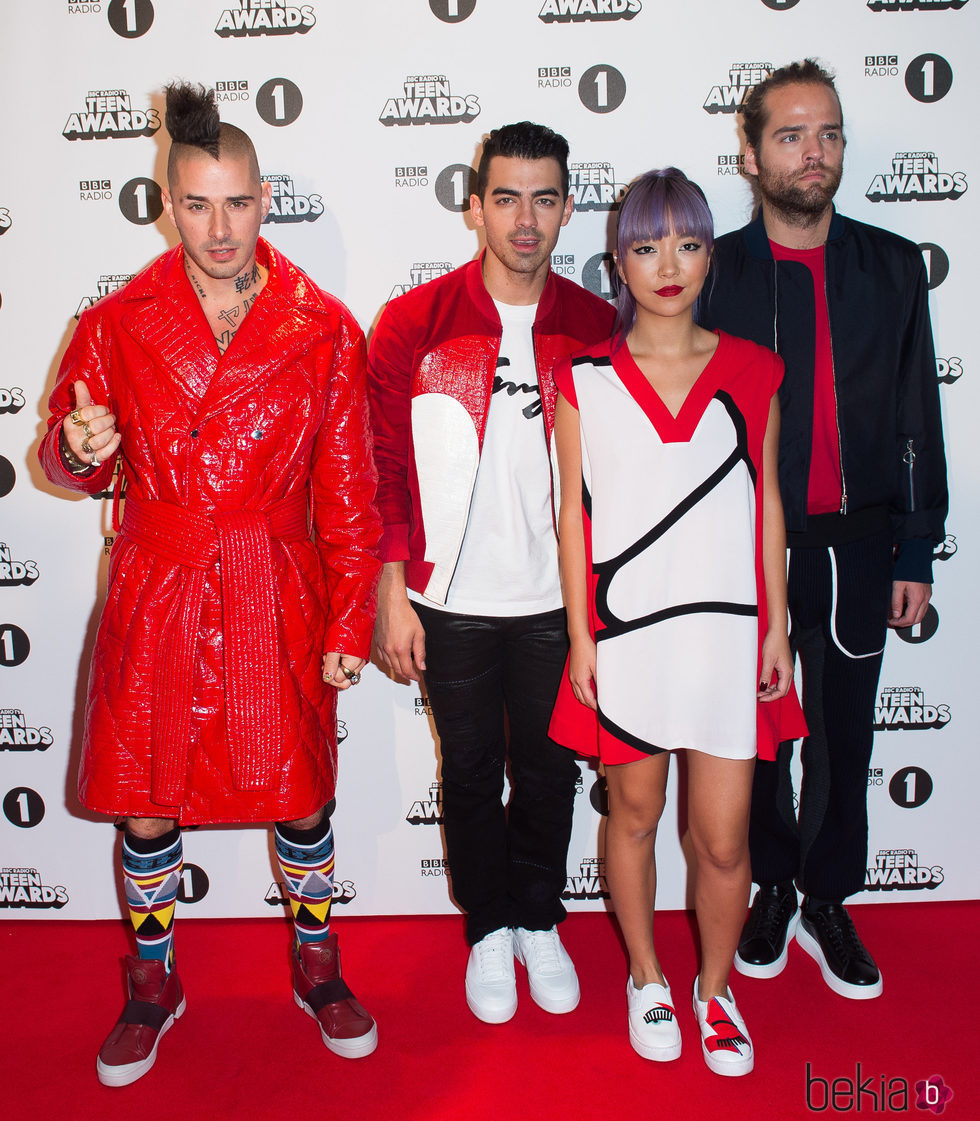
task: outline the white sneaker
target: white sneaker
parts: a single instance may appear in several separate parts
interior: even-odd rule
[[[747,1074],[754,1068],[753,1046],[743,1019],[738,1011],[730,989],[726,990],[726,996],[715,996],[706,1001],[701,1001],[698,996],[699,979],[695,978],[693,994],[693,1008],[701,1031],[703,1056],[710,1070],[722,1076],[739,1076]]]
[[[527,968],[531,998],[544,1010],[556,1014],[568,1013],[575,1009],[580,999],[580,988],[574,965],[561,943],[556,927],[549,930],[531,931],[524,928],[516,928],[514,932],[515,956]]]
[[[503,1023],[513,1017],[518,1006],[514,966],[514,943],[512,930],[502,927],[488,934],[471,948],[466,970],[465,987],[467,1005],[477,1018],[488,1023]]]
[[[630,1043],[637,1053],[648,1060],[665,1062],[676,1059],[681,1055],[682,1040],[673,1005],[669,985],[650,983],[637,990],[630,976],[627,986],[628,1022]]]

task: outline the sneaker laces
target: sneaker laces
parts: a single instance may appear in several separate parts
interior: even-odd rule
[[[534,960],[528,965],[535,973],[544,975],[561,973],[563,969],[560,953],[560,944],[557,932],[553,929],[544,931],[526,931],[524,948],[528,951],[527,955]]]
[[[760,890],[751,909],[746,938],[751,939],[760,938],[771,943],[781,926],[786,925],[783,918],[784,900],[789,897],[781,895],[763,894]]]
[[[481,981],[487,983],[501,982],[509,979],[510,973],[509,967],[513,956],[513,946],[510,931],[501,929],[486,935],[475,947],[477,954],[477,963]]]
[[[846,909],[841,905],[830,904],[818,911],[814,917],[822,916],[825,921],[821,923],[825,935],[835,951],[842,958],[864,958],[869,956]]]

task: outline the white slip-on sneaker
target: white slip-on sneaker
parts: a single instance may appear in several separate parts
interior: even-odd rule
[[[627,985],[628,1019],[629,1037],[633,1049],[644,1058],[654,1061],[671,1061],[680,1057],[682,1045],[681,1035],[672,1001],[669,985],[650,983],[637,990],[630,976]]]

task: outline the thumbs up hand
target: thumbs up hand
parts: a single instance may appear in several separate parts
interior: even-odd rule
[[[78,379],[74,384],[76,408],[70,412],[63,422],[64,439],[73,456],[80,462],[97,466],[112,456],[120,446],[121,436],[116,430],[114,417],[105,405],[94,404],[86,382]]]

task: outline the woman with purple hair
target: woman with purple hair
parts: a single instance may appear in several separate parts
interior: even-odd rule
[[[680,1056],[681,1036],[671,994],[654,947],[656,829],[663,811],[670,753],[683,750],[687,755],[688,823],[696,861],[695,908],[700,932],[701,962],[692,995],[706,1064],[719,1075],[744,1075],[753,1069],[753,1045],[727,983],[748,902],[751,881],[747,837],[755,755],[771,759],[780,740],[803,734],[802,714],[792,686],[793,661],[787,634],[784,523],[776,475],[779,417],[776,393],[784,368],[776,354],[751,342],[702,329],[696,322],[699,295],[709,274],[713,239],[712,216],[701,189],[676,168],[647,172],[632,184],[621,205],[617,238],[618,316],[614,338],[558,364],[555,436],[560,478],[560,565],[572,651],[550,728],[554,739],[603,763],[610,797],[605,849],[606,877],[629,955],[628,1018],[630,1043],[645,1058],[664,1062]]]

